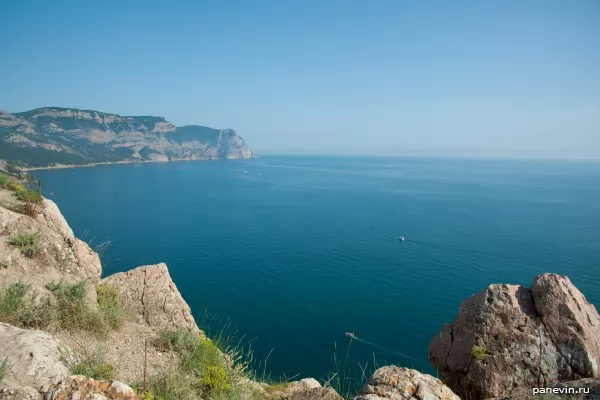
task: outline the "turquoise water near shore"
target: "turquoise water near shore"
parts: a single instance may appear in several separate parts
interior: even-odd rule
[[[91,168],[35,171],[47,196],[56,201],[76,234],[94,247],[109,239],[111,243],[102,255],[104,275],[146,264],[167,262],[173,279],[198,318],[205,308],[231,320],[231,324],[250,341],[258,359],[266,357],[273,348],[267,365],[273,376],[312,376],[323,379],[334,367],[334,343],[343,359],[349,340],[343,333],[353,331],[365,341],[353,342],[348,360],[351,366],[394,363],[436,374],[427,363],[427,347],[431,337],[456,316],[460,302],[492,283],[517,283],[529,285],[537,274],[548,271],[568,275],[592,303],[600,305],[600,162],[587,161],[295,156],[271,156],[252,160],[102,166]]]

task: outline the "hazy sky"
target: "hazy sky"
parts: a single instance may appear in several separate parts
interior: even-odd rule
[[[48,105],[93,109],[127,115],[161,115],[178,125],[193,124],[236,129],[257,152],[331,152],[378,153],[431,152],[600,156],[600,0],[401,1],[334,0],[212,1],[53,1],[3,0],[0,5],[0,109],[14,113]]]

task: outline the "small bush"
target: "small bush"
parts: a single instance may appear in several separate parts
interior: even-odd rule
[[[55,314],[54,310],[47,303],[41,302],[35,305],[27,304],[24,299],[29,287],[22,283],[18,282],[9,286],[0,293],[0,321],[24,328],[43,329],[47,328],[53,321]]]
[[[477,360],[480,361],[486,360],[485,359],[487,355],[487,349],[484,347],[476,345],[475,344],[472,348],[471,352],[471,356]]]
[[[206,367],[202,374],[202,378],[201,380],[202,384],[207,391],[215,393],[225,393],[231,390],[231,378],[227,374],[224,368],[219,365],[215,366],[211,365],[211,366]]]
[[[27,285],[20,283],[14,283],[7,287],[0,298],[0,321],[15,325],[20,325],[21,315],[24,302],[24,297],[28,289]]]
[[[97,299],[100,313],[102,314],[103,320],[111,329],[117,329],[122,325],[125,315],[123,308],[120,302],[118,294],[116,290],[113,286],[103,284],[96,287]]]
[[[7,185],[8,189],[12,190],[12,191],[17,193],[17,194],[24,191],[25,189],[19,182],[11,181],[7,183]]]
[[[39,240],[42,234],[38,231],[33,232],[29,232],[20,234],[15,234],[10,236],[9,240],[9,244],[20,248],[22,254],[27,257],[33,257],[39,250]]]
[[[79,329],[86,330],[103,336],[107,331],[100,314],[89,307],[85,302],[86,294],[86,283],[83,281],[76,283],[67,283],[61,280],[57,284],[51,283],[45,286],[53,294],[57,301],[57,324],[59,329],[71,331]]]
[[[151,400],[195,400],[204,398],[202,389],[187,373],[177,368],[166,373],[149,377],[146,390],[140,399]]]
[[[17,191],[15,194],[18,199],[25,202],[38,203],[42,202],[42,196],[40,192],[35,190],[28,189],[24,189],[20,191]]]
[[[105,350],[98,348],[88,354],[84,354],[84,357],[76,364],[71,369],[71,373],[75,375],[82,375],[88,378],[99,380],[113,380],[115,377],[115,369],[112,364],[105,362],[104,358],[105,356]]]
[[[0,174],[0,186],[4,186],[7,185],[8,181],[8,177],[9,178],[7,174]]]

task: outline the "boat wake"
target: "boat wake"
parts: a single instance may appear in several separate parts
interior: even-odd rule
[[[394,351],[387,348],[378,344],[361,338],[357,336],[353,333],[346,333],[346,336],[350,337],[350,339],[359,342],[361,342],[376,348],[386,353],[396,356],[412,360],[417,362],[421,361],[417,359],[402,352],[398,351]]]

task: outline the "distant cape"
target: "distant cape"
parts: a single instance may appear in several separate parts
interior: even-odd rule
[[[254,158],[254,154],[243,138],[231,129],[217,129],[194,125],[177,127],[162,117],[150,116],[124,116],[96,111],[68,108],[48,107],[15,114],[0,111],[0,158],[24,167],[53,167],[113,163],[189,160],[235,159]]]

